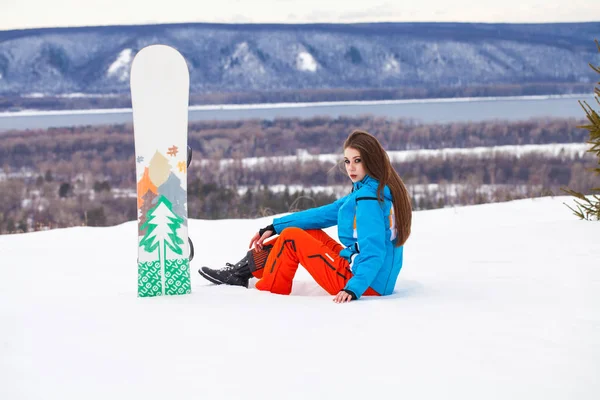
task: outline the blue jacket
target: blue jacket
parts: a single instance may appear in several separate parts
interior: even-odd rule
[[[339,240],[345,248],[340,252],[340,256],[346,259],[350,264],[353,275],[344,288],[353,292],[359,299],[369,287],[381,295],[388,295],[393,292],[403,261],[403,246],[395,247],[396,232],[391,193],[388,187],[384,187],[384,201],[377,201],[377,189],[379,181],[367,175],[360,181],[354,183],[352,192],[331,204],[290,214],[273,220],[274,231],[279,234],[287,227],[297,227],[305,230],[314,229],[323,229],[337,225]]]

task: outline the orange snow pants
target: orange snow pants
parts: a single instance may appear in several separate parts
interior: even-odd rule
[[[303,230],[299,228],[286,228],[277,237],[263,243],[263,246],[273,245],[265,264],[264,268],[252,272],[254,276],[259,279],[256,285],[257,289],[278,294],[289,295],[292,290],[292,281],[301,263],[317,283],[331,295],[335,295],[344,288],[348,280],[353,276],[348,263],[344,258],[340,257],[339,253],[343,248],[340,244],[321,230]],[[364,295],[379,295],[372,288],[368,288]]]

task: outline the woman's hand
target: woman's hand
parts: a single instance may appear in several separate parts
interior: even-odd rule
[[[352,296],[348,293],[342,290],[334,297],[333,301],[337,303],[344,303],[349,302],[352,300]]]
[[[263,248],[263,243],[268,237],[272,236],[273,232],[274,231],[268,230],[266,230],[261,236],[259,232],[258,232],[253,236],[250,243],[249,248],[253,248],[255,246],[260,250],[264,249]]]

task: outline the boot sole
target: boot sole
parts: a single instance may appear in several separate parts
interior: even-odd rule
[[[220,281],[219,281],[203,272],[202,269],[199,269],[198,272],[201,276],[212,283],[220,285],[225,283]]]

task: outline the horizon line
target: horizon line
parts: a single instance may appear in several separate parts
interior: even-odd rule
[[[430,25],[434,24],[441,25],[447,24],[452,25],[562,25],[585,24],[599,24],[600,20],[596,21],[591,20],[583,21],[529,22],[487,22],[465,21],[383,21],[329,22],[211,22],[207,21],[185,22],[145,22],[121,24],[117,23],[113,23],[93,25],[70,25],[48,26],[38,26],[18,28],[0,29],[0,33],[31,31],[34,30],[59,30],[82,29],[132,27],[173,26],[188,26],[192,25],[223,26],[320,26],[382,25]]]

